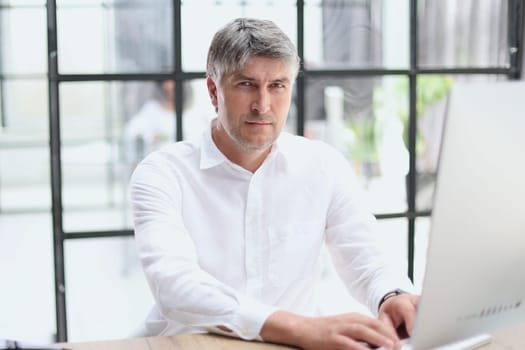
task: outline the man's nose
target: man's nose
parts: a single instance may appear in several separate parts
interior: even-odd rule
[[[270,94],[267,90],[263,89],[259,89],[257,93],[251,107],[252,111],[257,112],[261,114],[267,113],[270,109]]]

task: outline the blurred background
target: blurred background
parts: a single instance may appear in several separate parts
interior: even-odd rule
[[[153,302],[135,254],[127,190],[129,177],[136,164],[148,153],[170,141],[197,138],[215,115],[206,91],[205,68],[207,49],[213,33],[229,20],[242,16],[270,19],[282,28],[296,44],[304,65],[294,89],[293,101],[286,128],[290,132],[330,142],[348,157],[368,194],[369,205],[378,219],[378,237],[392,263],[407,274],[420,289],[424,273],[426,244],[432,211],[433,192],[448,90],[458,81],[522,79],[524,0],[241,0],[0,0],[0,287],[0,337],[40,342],[97,340],[127,337],[143,321]],[[319,294],[323,314],[352,310],[366,311],[347,294],[327,259]]]

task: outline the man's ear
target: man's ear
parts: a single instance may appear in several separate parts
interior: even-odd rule
[[[208,91],[211,101],[212,105],[217,109],[218,105],[217,100],[217,88],[215,84],[215,83],[211,77],[207,77],[207,87]]]

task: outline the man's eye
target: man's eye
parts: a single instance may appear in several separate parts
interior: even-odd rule
[[[241,86],[245,86],[249,87],[253,85],[251,82],[247,81],[243,82],[240,82],[239,85]]]

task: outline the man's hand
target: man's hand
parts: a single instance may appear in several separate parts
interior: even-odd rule
[[[409,336],[411,336],[413,331],[413,327],[415,319],[418,300],[419,300],[419,296],[412,294],[402,294],[388,298],[381,306],[379,312],[379,319],[391,325],[394,329],[398,329],[400,326],[404,325]]]
[[[364,350],[369,349],[363,342],[376,346],[381,346],[388,349],[400,349],[400,342],[394,329],[389,323],[356,313],[350,313],[332,316],[320,317],[305,317],[282,311],[277,311],[266,320],[260,334],[264,341],[298,346],[305,350]]]

